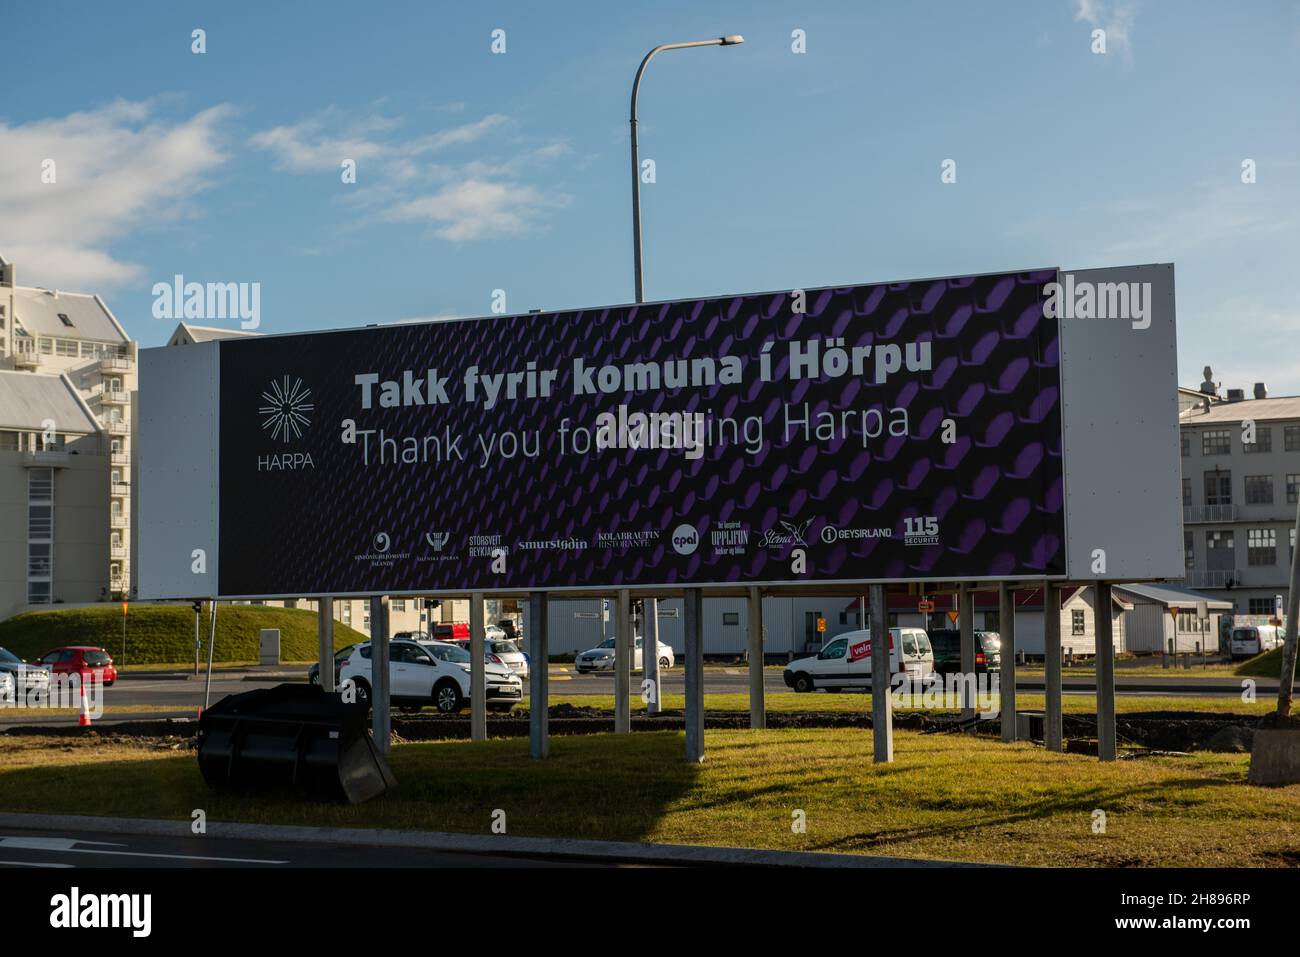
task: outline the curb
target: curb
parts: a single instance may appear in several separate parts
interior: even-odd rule
[[[208,822],[207,837],[353,846],[417,848],[470,854],[504,854],[609,863],[635,863],[652,865],[850,868],[978,868],[992,865],[821,852],[790,852],[740,848],[526,837],[376,829],[331,828]],[[0,827],[177,837],[194,837],[188,822],[176,821],[0,812]]]

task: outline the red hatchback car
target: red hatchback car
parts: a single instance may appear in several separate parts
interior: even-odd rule
[[[117,673],[111,658],[104,649],[90,646],[69,646],[52,650],[39,659],[38,664],[47,668],[54,674],[80,673],[84,678],[89,676],[107,686],[111,686],[116,681]]]

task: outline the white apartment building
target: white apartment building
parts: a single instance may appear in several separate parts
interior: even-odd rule
[[[1184,538],[1188,586],[1233,604],[1233,614],[1274,616],[1276,596],[1287,594],[1290,566],[1296,545],[1295,524],[1300,487],[1300,396],[1268,397],[1264,384],[1256,384],[1249,398],[1243,389],[1231,389],[1223,394],[1210,380],[1209,368],[1201,391],[1180,390],[1180,417]]]
[[[92,514],[90,502],[80,505],[87,526],[82,537],[86,546],[99,541],[103,530],[103,550],[92,560],[100,565],[99,583],[88,600],[124,598],[131,594],[134,464],[132,451],[137,395],[137,347],[100,296],[17,285],[15,265],[0,258],[0,370],[65,380],[76,392],[81,405],[88,411],[103,440],[103,499],[100,514]],[[22,427],[39,431],[41,420],[58,417],[52,408],[43,409],[25,406]],[[15,391],[18,381],[6,375],[7,401],[22,402],[28,390]],[[51,593],[46,601],[68,601],[72,598]],[[46,390],[41,400],[63,405]],[[6,593],[0,604],[8,606],[11,598]]]
[[[0,618],[8,617],[34,605],[93,602],[109,598],[109,437],[81,394],[67,376],[0,369]]]

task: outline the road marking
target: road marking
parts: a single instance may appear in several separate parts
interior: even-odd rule
[[[97,844],[112,847],[125,846],[106,842],[84,841],[78,839],[9,837],[0,839],[0,845],[10,847],[47,850],[63,853],[75,853],[119,856],[232,863],[279,865],[290,863],[283,860],[247,859],[196,855],[122,851],[72,847],[71,844]]]
[[[32,867],[62,869],[69,869],[74,867],[74,865],[65,863],[0,860],[0,866]]]
[[[122,847],[127,846],[119,843],[94,841],[83,841],[75,839],[46,837],[18,836],[0,836],[0,846],[38,850],[72,850],[77,843],[90,844],[108,847]]]

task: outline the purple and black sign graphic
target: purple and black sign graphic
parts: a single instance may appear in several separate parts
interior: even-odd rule
[[[1064,522],[1057,323],[1044,315],[1044,287],[1058,271],[1041,271],[786,292],[220,342],[220,593],[231,596],[368,593],[693,584],[963,579],[1064,575]]]

